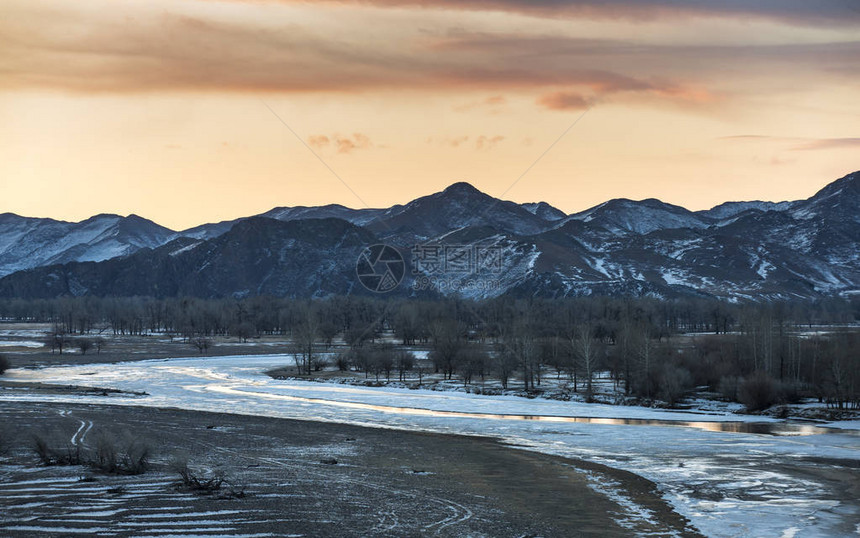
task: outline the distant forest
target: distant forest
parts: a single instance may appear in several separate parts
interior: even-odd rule
[[[201,353],[208,351],[210,338],[230,336],[245,340],[263,336],[284,336],[296,357],[296,372],[306,375],[322,368],[335,352],[337,367],[386,378],[413,370],[416,364],[402,346],[426,346],[435,372],[467,384],[491,376],[507,388],[515,383],[524,391],[540,391],[541,377],[551,374],[571,380],[573,389],[590,399],[595,373],[607,371],[627,396],[675,405],[690,389],[705,387],[754,411],[812,396],[836,409],[860,409],[860,298],[768,303],[729,303],[707,299],[659,299],[594,297],[555,299],[429,300],[340,297],[311,301],[260,296],[243,299],[153,298],[101,298],[87,297],[40,300],[0,300],[0,318],[6,321],[52,323],[53,329],[47,343],[55,350],[76,346],[85,351],[104,344],[103,335],[168,334],[195,344]],[[397,343],[380,338],[384,334],[395,335]],[[678,336],[692,333],[697,336],[682,341]]]

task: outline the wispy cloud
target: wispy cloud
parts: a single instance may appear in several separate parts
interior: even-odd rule
[[[791,149],[804,151],[811,150],[847,149],[860,149],[860,138],[826,138],[822,139],[812,140],[797,146]]]
[[[508,102],[507,98],[501,95],[493,95],[480,100],[470,102],[455,106],[453,109],[458,112],[466,112],[478,110],[494,114],[501,112],[507,103]]]
[[[576,93],[559,91],[542,95],[537,100],[538,104],[549,109],[556,110],[582,110],[591,106],[591,102],[588,98]]]
[[[489,136],[482,136],[477,137],[475,148],[479,150],[491,150],[495,148],[497,144],[501,143],[505,138],[505,137],[501,135]]]
[[[462,135],[461,136],[435,137],[427,137],[426,143],[451,148],[470,148],[480,151],[485,151],[492,150],[507,138],[502,135],[480,135],[476,136]]]
[[[524,98],[552,111],[581,110],[591,104],[607,102],[655,106],[697,107],[712,113],[722,104],[763,92],[752,81],[764,71],[783,88],[801,79],[803,86],[824,88],[860,83],[857,60],[860,55],[860,40],[785,44],[738,43],[729,45],[641,41],[632,38],[585,38],[562,35],[548,26],[538,28],[458,29],[446,22],[425,30],[420,13],[397,15],[411,24],[391,24],[370,36],[365,29],[345,26],[346,20],[333,22],[331,28],[347,28],[334,39],[328,27],[318,28],[319,22],[280,14],[267,19],[271,7],[311,10],[307,5],[284,2],[260,3],[242,11],[242,17],[229,17],[203,2],[179,12],[134,3],[126,9],[76,10],[70,3],[48,0],[35,3],[11,0],[8,17],[0,18],[0,91],[43,89],[94,94],[205,92],[256,92],[357,95],[379,92],[450,93],[460,99],[453,111],[501,115],[511,111],[514,100]],[[567,2],[560,0],[531,3],[500,0],[468,1],[469,9],[546,10],[569,12],[611,11],[631,7],[632,2]],[[731,0],[721,8],[718,2],[667,0],[654,4],[667,9],[780,12],[774,2],[766,9]],[[370,5],[456,8],[453,2],[392,2],[367,0]],[[345,154],[363,146],[351,138],[339,146]],[[799,14],[813,11],[791,1],[784,11]],[[718,67],[733,65],[728,73]]]
[[[308,139],[308,143],[312,148],[317,149],[323,149],[331,144],[331,140],[328,136],[324,135],[311,135]]]
[[[715,17],[746,20],[750,18],[785,22],[796,25],[813,26],[837,25],[842,26],[860,25],[860,10],[852,0],[819,0],[814,2],[805,0],[575,0],[329,0],[330,3],[365,5],[394,8],[415,7],[429,9],[487,11],[497,11],[524,14],[530,16],[649,21],[654,20],[675,20],[696,17]],[[283,3],[294,3],[300,0],[279,0]]]
[[[312,135],[308,137],[308,143],[313,149],[320,150],[333,147],[337,153],[346,154],[351,153],[357,150],[370,148],[375,146],[367,135],[360,133],[354,133],[349,136],[344,136],[336,134],[330,137],[326,135]]]
[[[786,149],[793,151],[828,150],[835,149],[860,149],[860,138],[854,137],[815,138],[801,137],[791,137],[748,134],[722,137],[719,140],[743,142],[744,141],[762,143],[773,143],[782,145]]]

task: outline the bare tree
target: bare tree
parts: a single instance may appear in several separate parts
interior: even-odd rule
[[[82,355],[86,355],[87,351],[93,348],[93,341],[88,338],[78,338],[74,340],[76,346],[80,351]]]
[[[212,343],[210,339],[204,336],[200,336],[193,339],[192,343],[201,355],[202,354],[206,353],[211,346]]]
[[[51,346],[52,354],[57,349],[62,356],[64,347],[69,343],[69,339],[63,326],[57,323],[47,339],[46,343]]]
[[[593,379],[595,371],[597,370],[600,359],[599,350],[599,343],[594,336],[594,327],[589,323],[583,323],[575,327],[572,338],[572,343],[575,356],[585,376],[586,388],[586,400],[591,401],[593,397]]]
[[[519,363],[518,358],[510,348],[500,342],[496,347],[497,348],[493,356],[493,363],[494,369],[504,389],[508,388],[510,378],[512,377]]]
[[[428,356],[432,360],[437,371],[441,370],[446,379],[452,379],[454,373],[459,362],[461,350],[465,344],[460,337],[460,332],[456,322],[448,320],[434,323],[431,330],[433,342],[433,348]]]
[[[400,350],[395,353],[395,361],[399,376],[399,381],[404,381],[405,379],[406,372],[412,370],[415,364],[415,359],[412,353],[404,350]]]
[[[319,321],[314,311],[309,306],[305,311],[300,321],[293,331],[293,351],[297,358],[297,366],[300,372],[311,374],[316,350],[316,343],[319,336]]]
[[[234,336],[240,338],[242,342],[247,342],[249,338],[255,336],[256,330],[254,324],[249,321],[245,321],[240,323],[235,324],[231,327],[230,332]]]
[[[460,372],[464,385],[471,384],[473,377],[477,375],[483,381],[486,374],[488,359],[487,352],[476,344],[469,344],[462,349],[461,353],[460,368]]]

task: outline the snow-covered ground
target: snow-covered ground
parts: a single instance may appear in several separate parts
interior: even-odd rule
[[[546,453],[581,458],[634,472],[657,483],[671,504],[709,536],[838,536],[860,525],[860,505],[856,499],[839,498],[832,484],[811,469],[839,465],[823,459],[856,461],[860,456],[860,437],[855,429],[826,431],[812,425],[784,427],[772,419],[717,413],[707,414],[503,396],[479,396],[463,393],[368,387],[270,379],[263,371],[293,362],[287,355],[186,358],[8,371],[8,380],[87,385],[149,392],[149,397],[47,396],[0,390],[0,400],[48,400],[172,407],[461,434],[499,437],[511,444]],[[737,432],[751,429],[737,422],[771,422],[778,436]],[[635,424],[615,419],[637,419]]]
[[[14,347],[37,348],[43,347],[46,345],[44,343],[31,340],[0,340],[0,347]]]

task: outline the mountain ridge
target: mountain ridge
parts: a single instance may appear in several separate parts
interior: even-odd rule
[[[462,181],[406,204],[388,208],[354,209],[335,204],[316,207],[278,207],[260,215],[215,223],[201,233],[174,232],[137,216],[98,215],[77,223],[0,214],[0,262],[34,245],[14,240],[40,234],[49,239],[66,227],[77,225],[73,235],[83,239],[62,250],[31,249],[43,263],[0,278],[0,297],[147,293],[237,297],[265,293],[315,297],[366,292],[356,284],[354,262],[362,244],[386,243],[397,247],[408,261],[413,246],[423,244],[496,250],[503,256],[499,271],[464,275],[495,282],[493,289],[464,290],[451,286],[439,292],[477,298],[502,294],[552,296],[631,293],[657,296],[700,295],[735,300],[846,295],[860,293],[860,172],[855,171],[825,186],[808,199],[791,202],[728,202],[704,211],[692,211],[653,198],[637,201],[620,197],[567,217],[545,202],[525,204],[496,199]],[[411,284],[431,274],[415,270],[395,293],[414,294]],[[87,259],[115,251],[120,255],[103,259]]]

